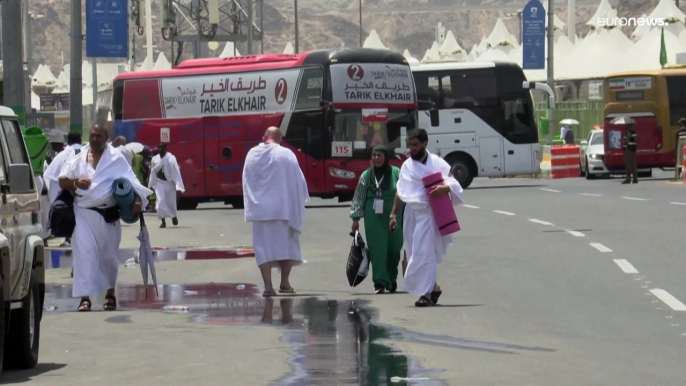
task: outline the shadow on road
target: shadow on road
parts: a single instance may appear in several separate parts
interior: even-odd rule
[[[27,382],[32,380],[32,378],[46,373],[64,368],[67,364],[49,363],[38,363],[33,369],[12,371],[5,370],[0,377],[0,383],[5,384],[15,384]]]
[[[549,185],[545,184],[536,184],[534,185],[508,185],[492,186],[470,187],[469,186],[468,190],[475,190],[496,189],[517,188],[535,188],[546,187]]]

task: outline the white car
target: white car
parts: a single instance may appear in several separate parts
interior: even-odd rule
[[[579,156],[580,168],[580,175],[584,176],[588,179],[592,179],[599,175],[604,176],[609,176],[610,174],[609,170],[605,167],[603,160],[604,152],[604,145],[603,130],[595,129],[590,131],[587,139],[580,142],[580,152]]]
[[[624,174],[624,171],[610,172],[604,164],[604,138],[602,129],[594,129],[590,131],[587,139],[580,142],[580,152],[579,156],[580,168],[580,176],[584,176],[588,179],[593,179],[599,176],[605,176],[609,177],[612,174]],[[638,169],[639,177],[652,177],[652,169]]]

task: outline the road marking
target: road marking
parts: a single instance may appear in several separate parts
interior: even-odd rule
[[[577,231],[570,230],[566,230],[566,232],[576,237],[584,237],[586,236],[582,233]]]
[[[579,195],[593,197],[600,197],[603,195],[599,194],[582,193],[579,193]]]
[[[662,289],[656,289],[658,288],[650,290],[651,293],[661,300],[675,311],[686,311],[686,306],[672,295],[666,291]]]
[[[541,189],[541,190],[549,192],[557,193],[561,193],[561,191],[552,189],[542,188]]]
[[[647,199],[640,198],[628,197],[621,197],[624,199],[638,201],[646,201]]]
[[[480,209],[480,207],[472,205],[464,204],[463,205],[464,207],[469,208],[476,209]]]
[[[635,274],[639,273],[627,260],[623,259],[615,259],[614,262],[621,268],[624,273],[631,274]]]
[[[552,226],[555,225],[549,222],[544,221],[536,219],[530,219],[528,220],[534,223],[540,224],[543,225]]]
[[[495,210],[492,212],[502,214],[504,215],[515,216],[515,213],[507,212],[505,211]]]
[[[671,202],[671,204],[675,205],[679,205],[686,206],[686,203],[676,202]]]
[[[613,251],[600,243],[590,243],[590,247],[591,246],[599,251],[604,253],[611,252]]]

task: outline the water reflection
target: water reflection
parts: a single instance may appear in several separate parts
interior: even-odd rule
[[[159,296],[155,295],[154,288],[149,286],[147,290],[141,285],[119,286],[117,290],[120,318],[108,318],[107,323],[136,323],[136,315],[126,315],[126,311],[149,310],[187,314],[192,322],[219,325],[246,324],[274,326],[285,330],[282,340],[293,345],[292,355],[289,362],[293,371],[277,382],[282,385],[408,385],[403,379],[426,376],[427,372],[421,369],[405,355],[383,344],[385,340],[392,341],[395,337],[390,329],[371,323],[376,311],[368,307],[366,302],[339,301],[312,297],[302,298],[292,297],[262,298],[258,286],[246,283],[232,283],[228,284],[210,283],[211,284],[158,285]],[[75,311],[78,301],[71,297],[71,285],[47,284],[46,289],[46,317],[54,313]]]
[[[252,247],[231,247],[223,249],[166,249],[153,251],[153,257],[155,261],[195,260],[232,259],[237,258],[254,257],[254,252]],[[61,249],[45,249],[46,256],[45,260],[47,268],[71,268],[73,259],[71,250]],[[120,249],[118,253],[118,260],[122,264],[131,259],[137,262],[139,257],[139,249]]]

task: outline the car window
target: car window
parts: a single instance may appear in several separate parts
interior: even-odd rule
[[[592,138],[592,139],[589,144],[590,145],[602,145],[603,143],[603,134],[601,133],[595,133]]]
[[[7,140],[7,145],[9,152],[9,156],[11,164],[30,164],[26,150],[26,149],[23,143],[23,139],[21,131],[17,122],[13,120],[3,119],[2,122],[2,127]]]

